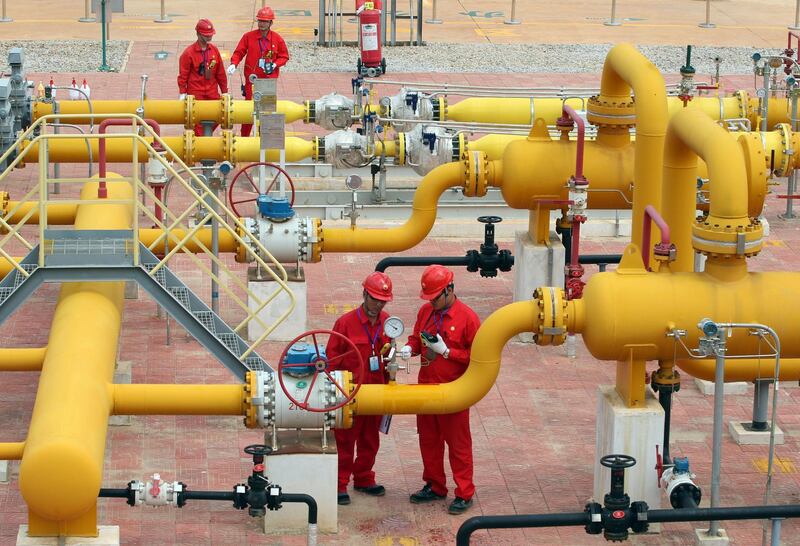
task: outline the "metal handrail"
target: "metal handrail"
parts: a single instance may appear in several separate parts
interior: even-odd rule
[[[43,116],[35,121],[0,158],[0,163],[8,158],[12,152],[19,151],[5,172],[0,173],[0,182],[6,178],[11,170],[22,162],[33,144],[39,144],[40,184],[29,192],[12,213],[25,201],[39,194],[39,235],[42,242],[47,221],[48,195],[47,151],[49,140],[86,139],[90,138],[131,139],[133,150],[134,175],[130,178],[108,178],[113,181],[130,181],[134,186],[133,199],[126,200],[97,199],[102,203],[132,203],[134,211],[134,264],[140,266],[138,252],[139,244],[138,215],[140,210],[165,232],[150,245],[150,249],[174,239],[168,235],[170,229],[179,228],[194,206],[214,202],[217,207],[210,207],[207,216],[177,244],[148,273],[152,276],[178,251],[182,250],[202,269],[210,274],[208,269],[185,245],[190,241],[207,254],[259,305],[253,310],[214,276],[219,284],[246,313],[247,317],[233,330],[238,332],[254,318],[264,327],[264,331],[239,358],[244,361],[267,336],[290,315],[296,304],[294,295],[288,286],[286,271],[244,224],[166,144],[140,116],[128,114],[88,114],[93,118],[122,118],[131,120],[133,133],[109,133],[98,135],[45,134],[43,130],[52,119],[86,118],[85,114],[54,114]],[[216,220],[221,228],[227,230],[238,244],[250,249],[249,253],[259,265],[278,284],[278,288],[264,300],[251,292],[226,265],[198,240],[192,241],[192,235],[210,219]],[[169,210],[138,176],[138,146],[143,146],[148,154],[156,158],[165,168],[190,194],[192,201],[186,211],[178,215]],[[256,315],[278,296],[282,290],[290,296],[287,309],[269,326]],[[165,210],[165,216],[176,219],[167,224],[161,222],[145,207],[138,202],[136,190],[143,191]],[[0,218],[0,228],[8,229],[9,233],[0,244],[13,235],[23,241],[30,250],[34,247],[18,232],[36,209],[32,207],[23,219],[12,227],[6,221],[11,215]],[[30,275],[0,247],[0,254],[25,276]],[[194,185],[177,174],[182,170],[188,173]],[[152,143],[139,133],[140,129],[152,136]],[[162,155],[154,146],[156,142],[167,152]],[[176,170],[165,156],[171,157],[178,166]],[[43,133],[27,140],[38,128]],[[85,179],[66,179],[66,181],[85,183]],[[80,203],[92,203],[96,200],[81,200]],[[40,254],[40,266],[45,258]],[[225,221],[223,214],[233,221]],[[61,204],[70,200],[58,200]]]

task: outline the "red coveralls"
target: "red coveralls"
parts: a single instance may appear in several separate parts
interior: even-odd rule
[[[191,95],[200,100],[212,100],[219,99],[220,95],[228,92],[227,76],[219,50],[212,44],[208,42],[206,50],[201,49],[199,43],[195,42],[184,50],[179,59],[179,74],[177,80],[180,93]],[[199,136],[203,135],[202,125],[198,124],[194,127],[195,135]],[[205,70],[201,72],[201,64]]]
[[[278,78],[280,73],[280,67],[284,66],[289,60],[288,50],[284,40],[279,34],[271,30],[268,31],[266,38],[262,38],[260,30],[252,30],[243,35],[231,57],[231,64],[238,66],[240,61],[244,58],[245,96],[246,100],[252,100],[252,85],[249,80],[250,74],[256,74],[256,78]],[[259,65],[259,59],[264,59],[265,64],[272,62],[276,64],[275,70],[269,76]],[[250,136],[252,124],[242,124],[241,136]]]
[[[334,429],[338,453],[338,493],[345,493],[351,476],[356,487],[369,487],[376,484],[373,468],[379,447],[379,429],[381,415],[354,416],[352,429]],[[367,384],[386,384],[386,377],[384,365],[380,358],[380,352],[385,343],[391,341],[383,334],[383,322],[388,316],[387,312],[381,311],[375,325],[371,325],[362,307],[358,308],[343,315],[334,323],[333,330],[343,335],[354,343],[364,361],[366,374],[360,383]],[[354,380],[359,381],[358,371],[360,364],[353,357],[335,358],[352,350],[339,336],[332,336],[326,348],[326,356],[331,361],[331,368],[335,370],[346,370],[354,372]],[[378,356],[380,370],[373,372],[369,368],[369,358],[374,355]],[[354,460],[356,443],[357,455]]]
[[[440,415],[417,415],[417,424],[420,448],[423,464],[423,482],[430,483],[432,492],[444,496],[448,493],[444,465],[444,448],[447,443],[450,464],[456,486],[454,495],[468,501],[474,496],[472,443],[469,420],[469,408],[456,413]],[[424,353],[428,350],[421,345],[420,331],[441,335],[450,351],[448,360],[439,354],[426,366],[421,367],[418,380],[420,384],[438,384],[454,381],[464,373],[470,360],[471,345],[480,325],[480,319],[470,307],[457,299],[450,307],[442,312],[435,311],[430,303],[424,304],[419,311],[412,336],[408,341],[414,354]]]

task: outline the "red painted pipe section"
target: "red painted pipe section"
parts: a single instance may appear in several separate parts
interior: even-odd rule
[[[668,254],[672,246],[670,242],[670,229],[668,225],[658,212],[652,205],[645,206],[644,217],[643,234],[642,238],[643,244],[642,253],[646,270],[650,270],[649,263],[650,255],[649,250],[651,235],[651,221],[655,223],[659,228],[661,235],[661,241],[656,246],[656,254],[662,255],[664,251]]]
[[[574,177],[576,184],[588,184],[583,175],[584,152],[585,136],[585,122],[572,107],[564,103],[562,110],[562,117],[564,120],[571,119],[573,123],[577,125],[578,131],[576,154],[576,165]]]
[[[119,126],[132,125],[134,120],[126,118],[110,118],[102,121],[99,127],[99,134],[105,134],[108,126]],[[107,170],[106,167],[106,139],[101,138],[98,145],[99,151],[98,157],[99,167],[99,178],[105,178]],[[100,180],[98,188],[98,198],[102,199],[107,198],[107,189],[105,180]],[[161,136],[159,124],[154,120],[146,118],[145,123],[149,125],[157,135]]]

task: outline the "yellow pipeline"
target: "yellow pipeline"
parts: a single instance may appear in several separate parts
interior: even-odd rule
[[[453,104],[448,104],[446,111],[446,120],[450,121],[507,124],[532,125],[536,118],[543,118],[547,125],[554,125],[562,113],[563,100],[559,98],[520,98],[477,97],[465,99]],[[686,107],[701,110],[714,120],[748,117],[752,109],[748,107],[743,108],[741,99],[737,96],[721,97],[704,97],[693,97]],[[771,122],[770,129],[777,123],[787,123],[786,99],[771,99],[769,118]],[[668,112],[670,116],[684,109],[683,103],[677,96],[668,96],[667,101]],[[577,111],[586,110],[585,99],[572,98],[566,102]],[[752,129],[758,128],[753,124]],[[755,124],[755,119],[750,120]]]
[[[724,378],[725,382],[752,381],[756,379],[769,379],[774,378],[775,359],[767,357],[759,359],[743,359],[729,360],[726,364]],[[714,381],[716,361],[711,359],[680,359],[675,363],[684,371],[690,375],[708,381]],[[781,358],[780,363],[779,379],[783,381],[796,381],[800,379],[800,359],[792,358]]]
[[[663,148],[667,122],[666,96],[664,79],[656,67],[631,44],[618,44],[610,50],[605,61],[602,74],[599,104],[605,107],[623,104],[631,100],[631,94],[635,95],[636,135],[633,181],[634,185],[634,194],[632,216],[632,242],[641,248],[641,234],[645,206],[652,205],[658,210],[660,205],[662,182]],[[650,248],[644,251],[651,252]]]
[[[200,384],[192,385],[154,384],[109,384],[108,388],[113,401],[112,413],[116,415],[244,415],[246,410],[244,403],[245,397],[244,385],[208,385]]]
[[[222,161],[226,160],[235,163],[246,163],[259,161],[260,141],[259,137],[232,137],[230,144],[225,137],[197,137],[191,132],[187,132],[182,136],[168,136],[163,138],[167,146],[186,163],[193,164],[203,159]],[[56,163],[85,163],[90,159],[85,139],[65,139],[63,140],[51,140],[48,144],[49,161]],[[317,149],[316,138],[309,141],[294,137],[285,137],[286,161],[297,162],[309,158],[316,159]],[[112,138],[107,140],[107,161],[113,163],[130,163],[133,159],[133,145],[129,139]],[[30,144],[26,142],[23,147],[25,162],[32,163],[38,162],[38,143]],[[138,161],[143,162],[147,160],[147,151],[142,143],[137,146]],[[266,154],[266,161],[279,162],[279,151],[270,149]],[[98,140],[90,140],[94,161],[99,157]]]
[[[539,308],[533,300],[508,304],[492,313],[480,327],[473,341],[469,366],[463,375],[455,381],[443,384],[407,385],[403,384],[375,385],[363,385],[355,398],[355,414],[360,415],[403,414],[444,414],[456,412],[470,407],[483,398],[493,385],[499,372],[501,355],[507,342],[517,334],[528,331],[537,331],[539,323]]]
[[[175,124],[188,125],[204,120],[212,120],[221,123],[225,123],[225,100],[195,100],[191,102],[192,112],[187,112],[185,101],[177,100],[144,100],[144,117],[165,125]],[[92,100],[92,110],[93,114],[135,114],[139,108],[140,100]],[[230,124],[253,123],[253,102],[245,100],[231,100],[229,114],[230,121],[226,127],[230,129]],[[306,119],[306,109],[304,105],[284,100],[277,100],[277,112],[286,115],[286,123],[302,120]],[[64,114],[89,114],[89,108],[86,101],[59,101],[59,113]],[[51,103],[35,102],[33,106],[33,120],[53,113]],[[90,124],[90,118],[69,119],[69,123]],[[99,124],[100,120],[95,119],[95,123]]]
[[[8,348],[0,349],[0,371],[37,371],[41,369],[47,349],[45,346],[40,348]]]
[[[12,265],[10,261],[4,258],[0,258],[0,277],[4,277],[12,270],[16,268]],[[12,257],[12,259],[18,263],[22,261],[24,257]]]
[[[184,247],[192,253],[199,253],[204,252],[195,241],[200,241],[207,249],[211,250],[212,238],[211,228],[205,228],[197,231],[189,241],[185,243]],[[219,253],[235,253],[239,245],[229,230],[219,230]],[[160,229],[139,229],[139,235],[140,239],[143,244],[148,247],[156,241],[164,232]],[[185,230],[179,229],[174,229],[170,231],[170,242],[169,249],[174,248],[185,236]],[[163,240],[150,251],[158,254],[166,254]]]
[[[124,296],[124,282],[82,282],[64,284],[55,310],[48,344],[20,470],[19,487],[29,509],[29,535],[34,536],[96,536],[96,502],[102,478],[107,425],[112,403],[107,386],[113,379]],[[75,221],[76,229],[130,229],[132,212],[129,206],[118,204],[86,204],[80,206]],[[109,199],[130,199],[134,196],[129,184],[112,182],[108,184]],[[92,181],[83,186],[81,198],[96,197],[98,184]]]
[[[5,443],[0,443],[0,460],[18,460],[22,458],[25,447],[25,442],[7,442]]]
[[[413,247],[423,240],[433,227],[436,216],[437,202],[442,193],[449,188],[463,186],[465,182],[465,170],[463,162],[456,162],[442,165],[433,170],[423,178],[414,194],[411,216],[402,226],[386,229],[349,227],[345,228],[322,228],[321,252],[399,252]]]
[[[77,205],[73,204],[48,203],[47,208],[47,221],[48,225],[72,225],[74,221],[77,211]],[[20,222],[31,209],[35,209],[31,216],[27,219],[26,223],[38,224],[39,220],[39,202],[35,201],[25,202],[20,205],[20,201],[9,201],[3,210],[4,214],[16,208],[15,213],[9,218],[5,218],[6,223],[13,224]]]

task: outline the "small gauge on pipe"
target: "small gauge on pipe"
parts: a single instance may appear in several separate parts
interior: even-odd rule
[[[403,334],[404,330],[404,323],[399,317],[395,316],[391,316],[384,321],[384,327],[383,325],[384,332],[389,338],[393,339],[397,339]]]

